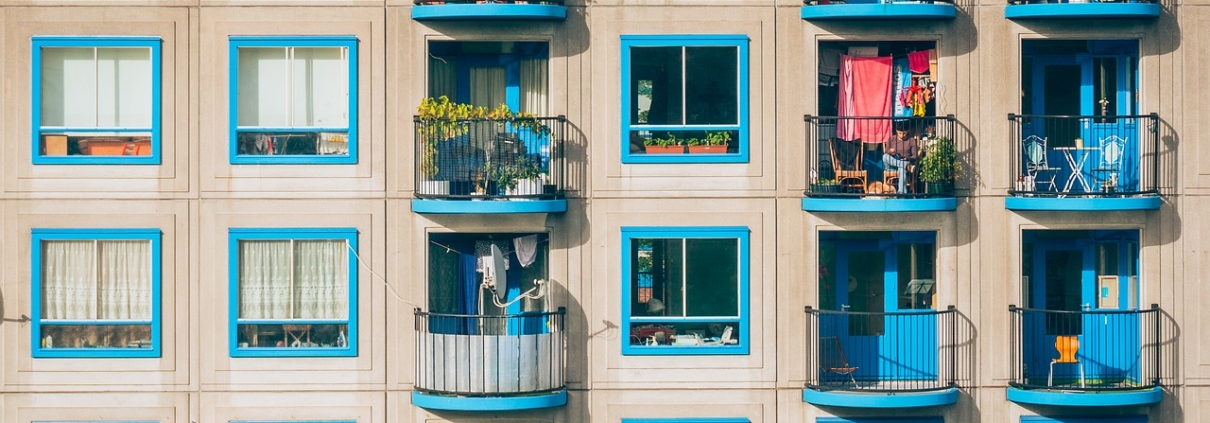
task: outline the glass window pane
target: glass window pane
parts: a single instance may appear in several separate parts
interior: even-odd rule
[[[288,55],[288,48],[240,47],[238,53],[238,126],[290,127],[290,77]]]
[[[346,127],[348,123],[348,75],[346,57],[346,49],[342,47],[320,47],[318,48],[294,48],[292,72],[293,90],[292,102],[293,126],[330,127]]]
[[[738,124],[738,49],[734,47],[685,47],[685,119],[687,124]]]
[[[143,240],[131,240],[127,241],[104,241],[98,242],[98,317],[102,319],[120,319],[151,320],[152,283],[150,242]]]
[[[738,281],[738,242],[733,239],[690,239],[685,241],[686,271],[686,316],[739,316]]]
[[[286,319],[291,317],[290,285],[291,273],[291,250],[289,241],[246,241],[239,242],[239,318],[244,319]]]
[[[97,48],[97,127],[135,127],[148,128],[152,126],[152,80],[151,51],[147,48]]]
[[[95,127],[97,123],[97,84],[95,48],[62,48],[56,47],[42,49],[41,80],[41,93],[42,99],[41,126]]]
[[[345,319],[348,315],[348,260],[344,241],[328,240],[295,241],[294,252],[294,290],[293,294],[294,308],[293,317],[304,319]]]
[[[97,318],[96,310],[95,255],[93,241],[45,241],[42,245],[42,319],[89,320]]]
[[[631,94],[631,103],[629,107],[632,122],[655,125],[680,125],[684,123],[683,108],[683,72],[682,47],[632,47],[631,52],[630,86]]]

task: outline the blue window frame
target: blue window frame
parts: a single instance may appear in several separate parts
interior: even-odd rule
[[[744,35],[622,35],[621,40],[621,157],[623,163],[745,163],[749,161],[748,109],[748,37]]]
[[[358,58],[357,39],[353,36],[231,36],[229,40],[229,87],[230,163],[235,164],[355,164],[357,160],[358,132],[357,127],[357,68]]]
[[[306,356],[351,357],[357,355],[357,232],[355,228],[230,228],[229,233],[229,315],[229,349],[231,357],[293,357]]]
[[[36,358],[75,358],[160,357],[161,351],[161,233],[159,229],[47,229],[31,230],[31,285],[32,301],[31,355]]]
[[[157,37],[131,36],[34,36],[32,40],[32,81],[31,88],[32,108],[32,164],[159,164],[161,159],[161,39]]]
[[[622,325],[628,332],[628,341],[622,343],[622,354],[627,355],[743,355],[749,353],[749,229],[745,227],[622,227]]]

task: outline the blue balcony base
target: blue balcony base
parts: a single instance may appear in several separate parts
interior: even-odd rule
[[[1149,196],[1114,198],[1092,197],[1069,197],[1065,198],[1047,197],[1024,197],[1010,196],[1005,199],[1005,207],[1009,210],[1062,211],[1113,211],[1136,210],[1156,210],[1160,208],[1161,200],[1158,196]]]
[[[806,5],[801,8],[801,18],[805,20],[846,20],[869,19],[953,19],[956,15],[956,10],[954,4],[942,3],[906,2],[896,2],[894,3],[871,3],[816,5]]]
[[[867,408],[910,408],[949,405],[956,403],[958,398],[958,391],[956,387],[937,391],[921,392],[876,393],[870,392],[840,391],[821,391],[810,389],[803,389],[803,401],[816,405]]]
[[[412,202],[412,211],[416,213],[439,214],[509,214],[532,213],[561,213],[567,210],[567,199],[539,200],[443,200],[416,199]]]
[[[1112,18],[1158,18],[1162,7],[1157,3],[1127,2],[1085,2],[1083,3],[1053,3],[1008,5],[1005,10],[1005,17],[1009,19],[1066,19],[1070,18],[1085,19]]]
[[[1082,407],[1121,406],[1154,404],[1162,401],[1162,391],[1160,387],[1124,392],[1120,391],[1086,392],[1036,389],[1031,390],[1009,387],[1007,391],[1007,399],[1017,403],[1041,405],[1052,405]]]
[[[877,197],[855,198],[821,198],[807,197],[802,200],[802,207],[803,211],[820,212],[916,212],[939,211],[952,211],[956,209],[956,198],[952,197],[924,198],[916,198],[908,199]]]
[[[446,20],[566,20],[566,7],[562,5],[522,4],[441,4],[439,5],[420,5],[412,7],[412,19],[419,21]]]
[[[537,409],[564,406],[567,402],[567,391],[561,391],[547,394],[504,397],[468,397],[428,394],[417,391],[413,391],[411,400],[413,405],[426,409],[437,410],[464,411],[501,411]]]

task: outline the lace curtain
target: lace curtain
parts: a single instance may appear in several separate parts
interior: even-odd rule
[[[312,241],[244,241],[240,243],[239,315],[240,319],[345,319],[348,314],[348,266],[345,241],[316,240]]]
[[[150,241],[48,241],[43,244],[43,319],[94,320],[151,320],[152,281]]]

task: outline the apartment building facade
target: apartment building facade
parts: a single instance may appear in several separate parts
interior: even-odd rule
[[[0,130],[7,148],[0,150],[0,235],[14,242],[1,248],[0,419],[5,422],[591,422],[634,423],[1198,422],[1210,416],[1201,281],[1206,245],[1199,210],[1210,182],[1201,164],[1203,61],[1210,49],[1200,25],[1210,8],[1196,2],[603,1],[255,0],[60,1],[0,0]]]

